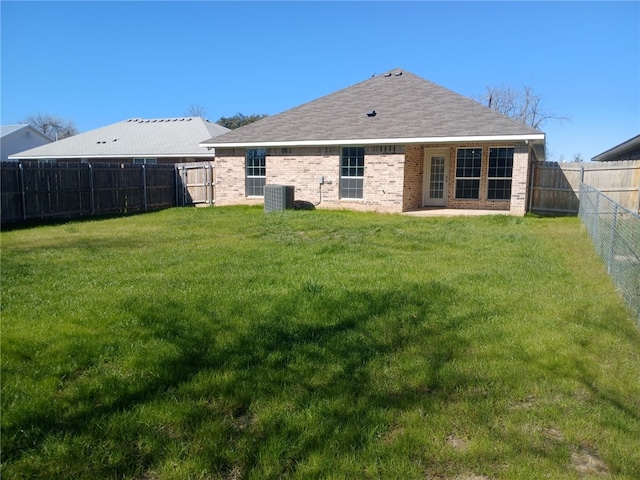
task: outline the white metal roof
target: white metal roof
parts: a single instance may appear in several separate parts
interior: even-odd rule
[[[35,128],[29,124],[16,124],[12,125],[0,125],[0,138],[6,137],[22,130],[28,130],[32,132],[46,140],[53,141],[53,139],[49,137]]]
[[[178,117],[174,118],[147,119],[134,118],[69,137],[53,143],[11,155],[10,159],[48,159],[111,158],[152,157],[158,158],[179,157],[211,157],[213,152],[205,147],[199,147],[200,142],[227,132],[229,129],[198,117]]]

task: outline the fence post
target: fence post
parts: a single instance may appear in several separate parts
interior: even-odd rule
[[[578,212],[578,216],[585,224],[585,205],[583,204],[583,200],[585,196],[584,188],[584,184],[580,181],[579,188],[579,203]]]
[[[531,174],[529,190],[529,200],[528,211],[531,212],[532,210],[534,191],[535,172],[535,168],[536,162],[532,160],[531,165]]]
[[[213,205],[214,201],[213,180],[214,175],[213,174],[213,166],[210,161],[208,164],[208,189],[207,189],[209,197],[209,206]]]
[[[176,166],[175,169],[175,196],[176,206],[183,206],[183,205],[180,200],[180,191],[182,183],[181,171],[182,167],[180,166]]]
[[[21,195],[22,205],[22,212],[23,220],[27,220],[26,203],[26,195],[24,179],[24,168],[22,163],[19,164],[20,180]]]
[[[142,171],[143,191],[143,207],[145,212],[148,210],[147,197],[146,172],[146,165],[144,164],[143,163],[141,173]]]
[[[186,170],[185,166],[181,166],[181,205],[184,206],[186,205],[186,200],[187,196],[186,194],[188,190],[188,170]]]
[[[612,269],[614,261],[615,247],[615,241],[617,225],[618,208],[618,204],[614,202],[613,216],[610,239],[609,258],[607,266],[608,268],[608,273],[611,274]]]
[[[208,205],[212,204],[211,188],[212,183],[211,168],[211,164],[209,163],[208,162],[205,168],[205,189],[206,193],[205,200]]]
[[[179,206],[178,201],[178,192],[177,194],[178,186],[178,171],[179,167],[176,165],[174,165],[174,179],[175,193],[174,198],[175,206]]]
[[[81,172],[82,166],[83,165],[79,164],[77,169],[76,170],[77,174],[78,196],[79,209],[81,213],[82,215],[83,213],[82,190],[82,183]]]
[[[579,185],[578,200],[579,204],[578,208],[580,211],[580,206],[582,202],[582,198],[583,194],[582,190],[582,186],[584,182],[584,167],[582,164],[580,167],[580,174]]]
[[[593,229],[593,244],[595,245],[598,255],[602,255],[602,250],[600,247],[600,191],[595,192],[596,198],[594,207],[595,219],[596,219],[594,228]]]
[[[95,213],[95,191],[94,186],[93,167],[91,163],[88,163],[89,175],[90,202],[91,214],[92,215],[96,214]]]

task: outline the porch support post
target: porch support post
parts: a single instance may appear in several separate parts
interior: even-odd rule
[[[528,194],[529,146],[525,144],[517,144],[514,149],[510,209],[510,215],[523,216],[526,212]]]

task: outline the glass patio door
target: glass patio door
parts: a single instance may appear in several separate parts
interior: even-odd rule
[[[424,191],[423,202],[424,206],[447,206],[448,186],[448,152],[443,150],[437,151],[431,151],[427,150],[425,153],[425,160],[424,171],[425,175],[424,182]]]

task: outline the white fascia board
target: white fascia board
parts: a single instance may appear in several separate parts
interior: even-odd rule
[[[27,156],[17,154],[11,155],[7,158],[14,160],[28,160],[57,159],[61,160],[68,159],[96,159],[109,158],[118,159],[141,158],[174,158],[178,157],[193,158],[209,158],[215,155],[213,150],[209,152],[197,153],[156,154],[149,153],[139,154],[112,154],[74,155],[65,155],[61,156],[51,155],[31,155]]]
[[[437,143],[479,142],[528,141],[545,141],[545,133],[537,134],[506,135],[484,136],[462,136],[440,137],[393,138],[361,139],[323,140],[295,141],[267,142],[200,143],[199,147],[232,148],[255,148],[278,147],[301,146],[349,146],[409,144]]]
[[[604,158],[617,155],[625,151],[625,150],[634,148],[640,145],[640,135],[632,138],[596,156],[591,159],[593,161],[600,161]]]

